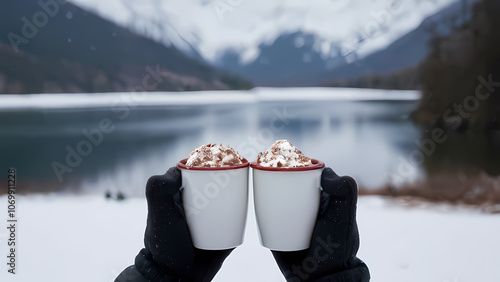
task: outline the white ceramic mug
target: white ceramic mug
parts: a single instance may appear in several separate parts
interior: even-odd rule
[[[242,244],[245,230],[248,201],[248,178],[249,164],[246,159],[242,165],[222,167],[190,167],[186,166],[187,159],[182,159],[177,166],[181,170],[182,184],[182,197],[187,223],[193,243],[196,248],[208,250],[220,250],[233,248]]]
[[[254,162],[250,165],[253,169],[253,180],[254,204],[261,243],[266,248],[279,251],[296,251],[309,248],[312,235],[315,225],[319,208],[321,191],[321,176],[325,163],[312,159],[313,165],[305,167],[291,168],[263,167]]]

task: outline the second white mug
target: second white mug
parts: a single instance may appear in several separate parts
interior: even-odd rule
[[[261,243],[264,247],[278,251],[296,251],[309,248],[312,235],[316,221],[319,208],[321,191],[320,184],[324,163],[313,159],[313,166],[290,168],[262,167],[253,161],[250,165],[253,169],[253,179],[254,205]]]

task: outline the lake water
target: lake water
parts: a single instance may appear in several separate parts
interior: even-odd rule
[[[206,143],[221,143],[231,145],[249,160],[255,160],[258,152],[263,151],[278,139],[288,139],[307,155],[322,160],[338,173],[353,176],[361,186],[374,189],[383,185],[400,164],[400,156],[405,157],[416,148],[422,132],[409,119],[409,115],[416,105],[418,96],[417,92],[344,89],[279,89],[261,88],[246,92],[179,93],[175,94],[157,93],[139,97],[126,93],[116,94],[20,96],[0,96],[0,151],[1,167],[6,177],[8,167],[16,167],[19,191],[40,192],[60,191],[103,194],[105,190],[122,191],[128,195],[143,195],[144,186],[149,176],[162,173],[188,155],[195,148]],[[408,180],[418,177],[420,172],[415,171]]]

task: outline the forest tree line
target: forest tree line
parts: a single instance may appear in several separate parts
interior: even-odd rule
[[[422,90],[422,98],[419,108],[415,114],[416,122],[434,123],[438,126],[455,130],[478,130],[489,131],[500,128],[500,0],[482,0],[474,5],[470,20],[459,26],[448,36],[436,36],[431,43],[431,52],[428,56],[419,66],[417,70]]]

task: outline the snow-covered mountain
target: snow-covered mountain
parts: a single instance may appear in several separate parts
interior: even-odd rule
[[[0,93],[37,93],[112,92],[137,91],[137,89],[161,91],[232,89],[246,89],[252,86],[245,81],[190,58],[173,46],[166,46],[129,30],[70,3],[58,6],[55,1],[6,1],[0,10]],[[48,9],[43,3],[52,3]]]
[[[384,48],[403,35],[417,27],[425,18],[458,0],[320,0],[313,1],[291,0],[284,1],[278,0],[139,0],[69,0],[76,4],[93,11],[119,24],[130,28],[167,45],[174,45],[192,57],[205,60],[213,64],[240,73],[252,73],[252,69],[260,70],[266,67],[272,67],[272,61],[266,61],[265,52],[295,54],[294,60],[300,63],[286,68],[309,69],[311,73],[330,69],[343,60],[347,62],[352,62]],[[261,80],[252,79],[258,84],[268,84]],[[276,71],[284,72],[283,68],[275,67]],[[272,46],[277,42],[282,50]],[[265,64],[257,69],[258,64]],[[292,77],[286,77],[290,81]]]
[[[187,51],[194,49],[209,61],[215,62],[227,49],[235,49],[242,53],[241,60],[248,63],[257,57],[260,44],[272,42],[281,35],[299,31],[317,35],[318,40],[341,44],[343,53],[348,54],[354,51],[359,55],[363,56],[386,46],[403,34],[418,26],[423,19],[456,0],[323,0],[311,1],[293,0],[282,1],[278,0],[143,0],[139,1],[129,0],[69,0],[81,6],[94,11],[122,25],[130,27],[166,44],[172,44],[181,49]],[[331,50],[324,44],[321,49],[323,54],[329,54]]]
[[[237,51],[233,50],[226,51],[224,55],[217,62],[217,66],[246,78],[261,86],[312,86],[320,84],[321,80],[312,79],[308,74],[314,74],[321,71],[332,70],[335,68],[346,64],[346,59],[341,54],[341,46],[329,42],[324,40],[319,40],[315,35],[302,32],[296,32],[288,34],[284,34],[280,36],[271,44],[261,44],[259,47],[259,54],[256,60],[243,64]],[[325,47],[330,48],[330,53],[326,54],[320,49]]]
[[[321,79],[333,78],[334,79],[356,77],[367,75],[374,72],[379,72],[387,73],[415,66],[421,62],[427,55],[430,51],[429,43],[433,36],[442,36],[449,35],[452,31],[453,27],[457,27],[461,25],[470,18],[473,5],[480,0],[462,0],[451,4],[433,15],[425,19],[418,27],[396,40],[384,49],[374,52],[363,58],[352,63],[343,65],[330,72],[326,72],[317,76]]]

